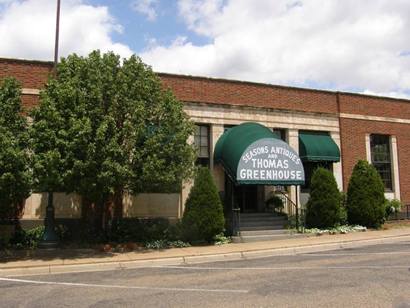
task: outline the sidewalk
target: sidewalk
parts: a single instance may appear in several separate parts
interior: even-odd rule
[[[42,251],[38,254],[27,259],[6,262],[0,259],[0,277],[26,275],[71,272],[103,270],[161,265],[174,265],[229,260],[236,260],[279,255],[290,255],[300,253],[314,252],[378,244],[389,242],[410,240],[410,227],[404,227],[395,229],[344,234],[314,236],[291,239],[261,242],[230,244],[219,246],[201,246],[182,248],[177,248],[155,251],[150,250],[119,253],[104,253],[89,249],[69,250],[64,249],[48,251]]]

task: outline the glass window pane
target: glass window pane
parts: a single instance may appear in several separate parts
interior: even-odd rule
[[[392,190],[392,174],[391,167],[390,144],[390,137],[387,135],[378,135],[372,134],[370,138],[371,156],[372,164],[378,172],[384,184],[386,190]]]
[[[194,136],[194,144],[197,148],[200,144],[200,137],[198,136]]]
[[[206,126],[201,126],[201,135],[204,136],[208,136],[208,127]]]
[[[201,141],[200,145],[202,146],[206,146],[207,148],[208,144],[208,138],[203,136],[201,136],[200,143]]]
[[[209,155],[208,148],[206,147],[201,147],[200,150],[200,156],[203,157],[209,157]]]

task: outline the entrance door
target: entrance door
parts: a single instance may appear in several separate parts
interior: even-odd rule
[[[257,189],[258,185],[238,185],[240,186],[235,186],[234,191],[234,195],[235,201],[236,203],[243,213],[252,212],[257,212],[258,210],[258,193],[257,195],[258,190]]]

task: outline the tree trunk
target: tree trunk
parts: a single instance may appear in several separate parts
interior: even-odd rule
[[[116,189],[114,195],[113,202],[114,200],[114,208],[113,219],[117,221],[123,218],[123,189]]]

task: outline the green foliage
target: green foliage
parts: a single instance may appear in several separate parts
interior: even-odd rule
[[[331,172],[324,168],[318,168],[313,173],[311,180],[310,198],[307,204],[306,213],[306,225],[310,228],[324,228],[333,227],[341,223],[342,210],[341,209],[341,196],[337,186],[336,180]]]
[[[228,237],[226,237],[224,233],[219,233],[221,234],[217,234],[214,238],[213,241],[215,245],[222,245],[226,244],[231,243],[231,239]]]
[[[45,227],[43,226],[39,226],[34,228],[26,230],[19,228],[18,229],[13,237],[10,242],[11,246],[18,249],[35,249],[43,238]],[[63,243],[71,240],[71,234],[65,225],[58,225],[56,228],[56,233]]]
[[[38,245],[38,244],[43,237],[44,231],[45,230],[44,226],[40,226],[27,230],[19,229],[16,233],[14,237],[10,242],[10,244],[14,247],[18,249],[35,249]]]
[[[150,242],[162,240],[167,241],[174,241],[180,238],[180,234],[178,225],[170,224],[168,220],[163,218],[147,219],[128,218],[120,220],[113,230],[110,239],[111,241],[122,242]]]
[[[183,110],[183,105],[168,91],[163,90],[160,80],[153,71],[136,56],[121,60],[119,56],[112,53],[101,54],[98,50],[85,57],[81,57],[74,54],[62,59],[57,68],[57,78],[51,78],[41,96],[40,106],[32,113],[33,120],[32,139],[34,158],[34,168],[37,188],[43,191],[55,191],[76,192],[98,206],[100,213],[115,192],[127,190],[133,193],[148,192],[176,192],[180,190],[182,181],[192,175],[195,152],[192,146],[187,143],[187,139],[193,132],[193,125]]]
[[[146,248],[151,249],[158,249],[175,248],[179,248],[190,247],[190,244],[182,241],[180,240],[174,241],[160,240],[156,240],[154,241],[146,242],[145,245]]]
[[[376,169],[366,161],[361,160],[355,165],[350,179],[348,188],[346,205],[349,224],[357,224],[369,227],[379,227],[384,222],[385,214],[385,206],[384,185]]]
[[[388,200],[386,199],[385,203],[385,207],[386,219],[388,219],[390,215],[395,214],[401,211],[402,205],[401,201],[397,199]]]
[[[224,226],[224,217],[222,204],[216,187],[209,169],[202,167],[198,170],[196,178],[185,205],[184,215],[182,221],[183,238],[191,242],[202,241],[212,242],[215,236],[223,232]]]
[[[363,232],[367,231],[367,228],[362,226],[357,225],[355,226],[345,225],[342,225],[328,229],[322,229],[316,228],[306,229],[305,228],[304,233],[316,234],[318,235],[327,234],[344,234],[356,232]]]
[[[31,181],[31,173],[29,167],[29,158],[27,148],[27,122],[22,114],[21,99],[21,91],[20,86],[16,80],[12,79],[5,79],[0,86],[0,220],[5,219],[12,219],[19,215],[19,208],[24,200],[29,196]]]
[[[282,213],[284,206],[282,199],[273,193],[272,194],[266,201],[266,208],[274,212],[281,213]]]

